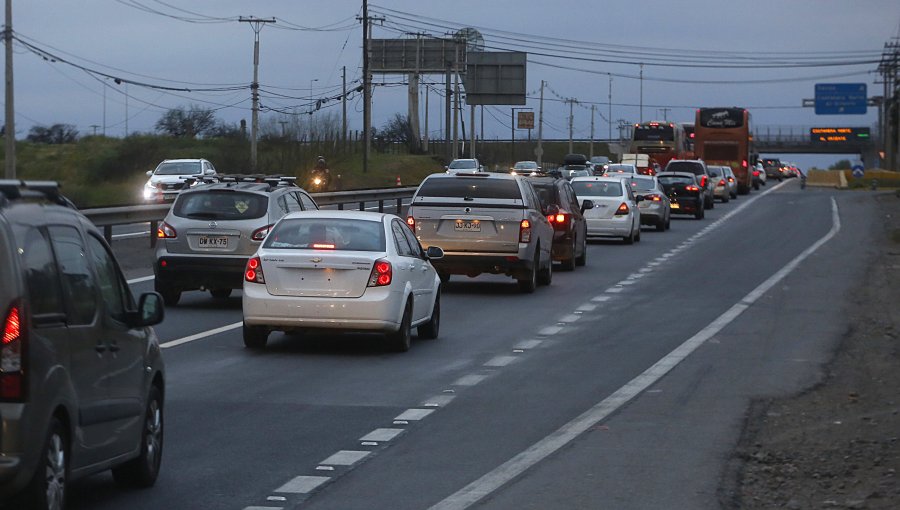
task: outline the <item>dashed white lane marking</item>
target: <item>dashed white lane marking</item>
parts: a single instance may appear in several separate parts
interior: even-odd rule
[[[513,356],[498,356],[493,358],[484,364],[484,366],[489,367],[502,367],[508,365],[517,359]]]
[[[133,279],[127,280],[127,284],[131,285],[142,282],[152,280],[154,279],[154,275],[150,275],[148,276],[135,278]]]
[[[298,476],[293,479],[274,491],[280,493],[287,493],[304,494],[310,492],[330,479],[330,477],[314,476]]]
[[[564,316],[558,320],[558,322],[565,323],[572,323],[577,321],[582,317],[579,315],[574,314],[571,314]]]
[[[642,278],[646,275],[645,274],[644,272],[637,272],[639,273],[634,273],[628,276],[626,280],[634,280]]]
[[[210,330],[193,335],[159,344],[161,348],[169,348],[193,341],[201,339],[221,333],[242,327],[242,321]]]
[[[513,348],[527,350],[535,348],[543,342],[540,340],[533,339],[531,340],[527,340],[520,342]]]
[[[400,421],[417,421],[422,419],[435,411],[432,409],[409,409],[393,419]]]
[[[285,501],[288,499],[282,496],[269,496],[265,499],[267,499],[267,501]]]
[[[652,261],[647,264],[650,267],[655,267],[661,265],[661,262],[657,261]]]
[[[443,394],[441,395],[437,395],[426,400],[422,402],[421,406],[428,407],[440,407],[448,405],[455,397],[455,395],[447,394]]]
[[[249,506],[242,509],[245,510],[281,510],[284,508],[283,507],[257,506]]]
[[[551,326],[541,329],[538,333],[538,335],[543,336],[552,336],[558,334],[563,328],[559,326]]]
[[[754,303],[766,290],[770,289],[800,264],[804,260],[832,238],[840,229],[840,222],[836,203],[832,197],[833,227],[827,234],[790,262],[785,268],[791,267],[787,272],[781,269],[712,322],[661,359],[649,368],[593,407],[503,464],[433,506],[428,510],[465,510],[567,444],[634,398],[660,379],[707,341],[720,331]]]
[[[624,289],[621,287],[613,287],[606,289],[605,293],[619,293],[623,291]]]
[[[403,429],[391,428],[378,428],[361,438],[360,441],[374,441],[381,442],[390,441],[403,432]]]
[[[631,280],[625,279],[627,280],[623,280],[617,283],[617,285],[628,286],[626,285],[631,285],[637,282],[635,281],[637,280]]]
[[[604,302],[610,300],[611,298],[610,296],[600,295],[602,296],[597,296],[593,298],[592,299],[593,302]]]
[[[451,385],[458,386],[474,386],[478,384],[484,380],[488,376],[480,374],[472,374],[461,377]]]
[[[591,312],[597,309],[597,305],[591,304],[584,304],[580,306],[575,310],[582,312]]]
[[[320,465],[341,466],[351,466],[372,453],[369,451],[363,451],[341,450],[330,456],[319,463]]]

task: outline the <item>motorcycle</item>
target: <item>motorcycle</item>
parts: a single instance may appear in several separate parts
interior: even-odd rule
[[[328,172],[314,170],[311,175],[307,186],[307,190],[313,192],[320,192],[329,190],[330,180],[330,176]]]

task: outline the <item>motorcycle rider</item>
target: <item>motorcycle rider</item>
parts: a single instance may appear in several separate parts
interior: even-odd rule
[[[313,169],[312,175],[313,179],[319,178],[320,182],[318,185],[323,189],[327,189],[330,182],[330,171],[323,155],[318,155],[316,164]]]

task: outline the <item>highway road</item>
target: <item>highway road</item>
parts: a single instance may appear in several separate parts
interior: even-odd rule
[[[373,335],[295,336],[273,333],[264,352],[248,351],[242,345],[240,294],[220,302],[201,292],[187,292],[157,328],[167,366],[165,447],[161,474],[155,488],[137,492],[117,489],[110,474],[97,475],[72,485],[71,509],[378,509],[717,508],[728,495],[721,482],[733,463],[730,452],[739,439],[750,399],[791,393],[815,383],[844,330],[848,291],[866,268],[873,210],[866,195],[822,189],[800,190],[796,179],[717,206],[702,220],[675,217],[670,232],[659,233],[645,227],[641,243],[598,242],[590,245],[587,266],[570,273],[555,271],[552,285],[529,295],[519,293],[513,280],[500,276],[454,277],[444,290],[440,339],[416,341],[408,353],[387,353]],[[152,289],[151,253],[145,239],[125,238],[113,242],[135,293]]]

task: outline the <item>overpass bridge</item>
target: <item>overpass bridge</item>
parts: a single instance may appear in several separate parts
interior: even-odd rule
[[[818,141],[810,134],[813,126],[756,126],[753,131],[755,148],[758,153],[763,154],[858,154],[868,165],[875,165],[879,161],[878,154],[880,145],[876,137],[877,129],[870,129],[872,136],[863,138],[846,136],[846,140]]]

